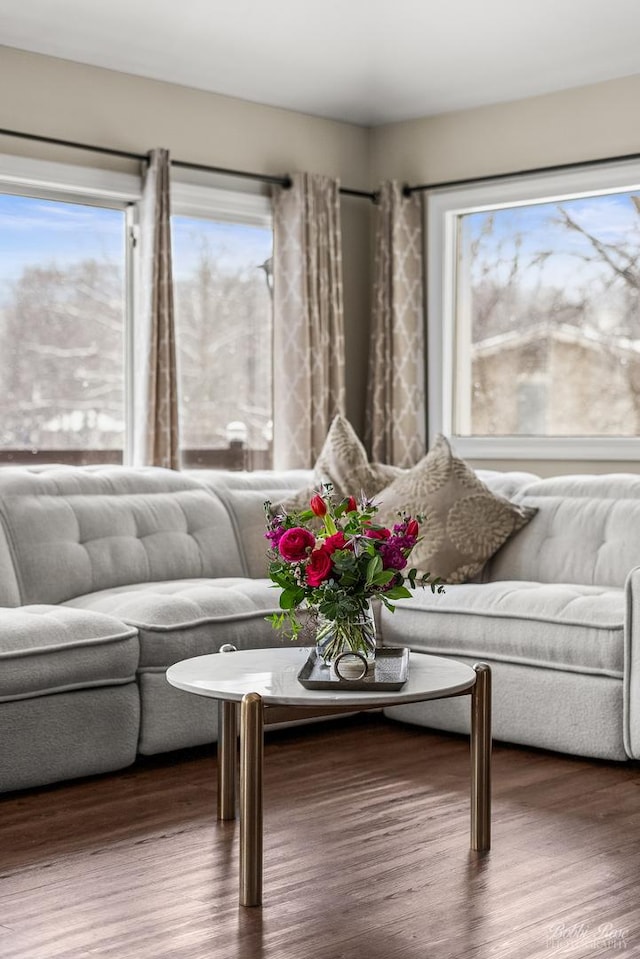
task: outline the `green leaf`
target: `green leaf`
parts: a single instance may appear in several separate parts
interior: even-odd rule
[[[340,572],[348,572],[355,573],[357,570],[357,561],[353,553],[349,550],[335,550],[332,555],[332,562],[335,569]]]
[[[402,586],[394,586],[384,594],[387,598],[393,600],[403,598],[411,598],[411,593],[406,587]]]
[[[396,575],[395,571],[391,570],[384,570],[374,575],[372,582],[373,585],[385,585],[391,581]]]
[[[431,581],[431,574],[428,572],[423,574],[419,581],[419,585],[424,588],[429,585],[432,593],[442,594],[445,593],[445,585],[441,578],[442,577],[435,577]]]
[[[367,565],[366,574],[366,584],[371,585],[375,576],[382,571],[383,566],[381,557],[377,554],[372,556]]]
[[[304,597],[304,592],[300,588],[292,587],[284,589],[280,597],[279,604],[282,609],[287,610],[293,609],[301,603]]]

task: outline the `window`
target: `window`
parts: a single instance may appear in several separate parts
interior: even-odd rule
[[[126,228],[126,201],[100,196],[101,188],[94,171],[89,172],[98,194],[87,203],[82,183],[78,198],[48,182],[24,185],[24,193],[0,192],[0,390],[3,401],[3,415],[0,427],[0,463],[58,461],[79,463],[122,462],[125,436],[124,363]],[[8,175],[4,190],[15,189]],[[17,158],[5,158],[10,169]],[[51,174],[56,165],[44,165]]]
[[[79,464],[127,462],[130,441],[132,381],[136,374],[132,353],[134,209],[142,188],[139,177],[0,155],[0,393],[4,410],[0,430],[0,463],[63,462]],[[271,464],[271,275],[272,229],[268,197],[218,189],[210,185],[177,183],[172,188],[175,298],[183,465],[257,469]]]
[[[551,177],[528,178],[432,195],[428,204],[430,317],[444,317],[439,330],[430,325],[431,383],[430,411],[436,412],[432,432],[441,429],[455,436],[462,455],[609,458],[637,457],[640,432],[640,168],[621,164]]]
[[[179,380],[182,459],[184,466],[218,466],[267,469],[271,463],[272,411],[272,319],[271,284],[272,228],[269,201],[261,195],[238,194],[177,184],[173,196],[172,239]]]

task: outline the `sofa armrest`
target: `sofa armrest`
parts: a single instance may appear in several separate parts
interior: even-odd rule
[[[625,644],[624,655],[624,745],[629,758],[640,759],[640,566],[632,569],[627,578],[625,586],[625,619],[624,640]]]

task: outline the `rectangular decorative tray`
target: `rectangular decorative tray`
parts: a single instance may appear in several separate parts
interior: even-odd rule
[[[393,691],[401,689],[407,679],[409,663],[409,649],[402,647],[381,647],[376,650],[375,664],[364,677],[351,680],[338,677],[333,668],[322,665],[315,648],[311,650],[308,658],[298,675],[298,680],[304,688],[312,689],[337,690],[335,689],[378,691]]]

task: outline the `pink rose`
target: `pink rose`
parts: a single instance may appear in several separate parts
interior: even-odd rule
[[[298,562],[305,559],[309,550],[315,546],[315,536],[309,531],[300,527],[292,527],[283,533],[278,543],[278,549],[282,557],[289,562]]]
[[[329,554],[333,553],[336,549],[345,549],[348,545],[345,535],[342,531],[338,531],[338,532],[327,537],[324,540],[321,548]]]
[[[330,555],[326,550],[321,548],[312,552],[306,568],[306,580],[309,586],[316,587],[328,578],[331,571],[332,565]]]
[[[365,536],[372,539],[381,540],[385,540],[389,538],[391,534],[390,530],[385,528],[383,529],[370,529],[365,530]]]

